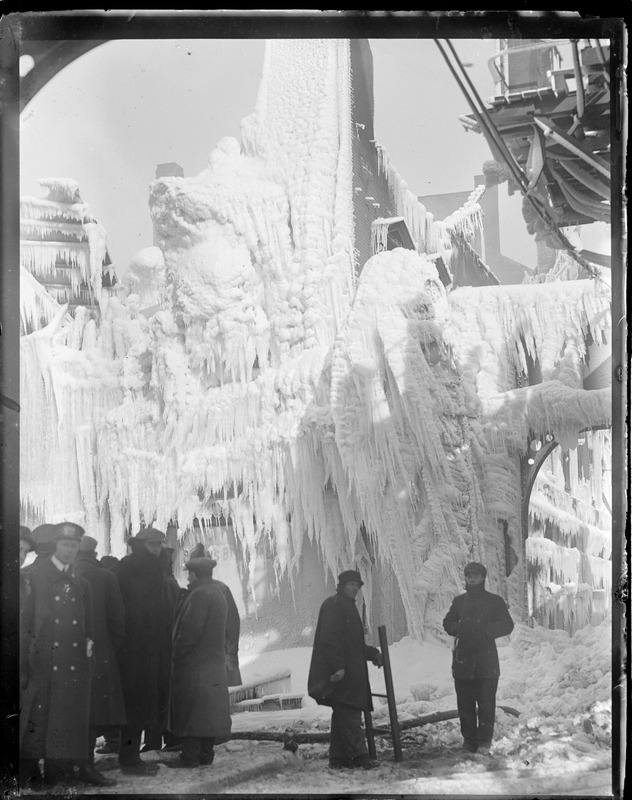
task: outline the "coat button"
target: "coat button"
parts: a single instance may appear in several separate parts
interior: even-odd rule
[[[57,624],[59,623],[59,619],[55,619],[55,623]]]
[[[78,644],[76,641],[74,644],[73,642],[73,647],[77,647],[78,645]]]
[[[75,620],[74,619],[72,624],[75,625],[77,624],[77,621]]]
[[[59,643],[57,642],[52,643],[54,644],[54,647],[58,647],[59,645]]]
[[[75,598],[73,598],[75,597],[71,598],[72,602],[75,602]]]
[[[75,666],[73,665],[74,666],[70,666],[70,670],[73,671],[75,670]]]
[[[57,671],[58,670],[58,666],[56,665],[54,665],[53,668],[54,671]]]
[[[55,596],[55,600],[58,601],[60,600],[60,596]]]

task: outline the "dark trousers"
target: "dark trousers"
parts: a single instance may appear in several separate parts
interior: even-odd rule
[[[107,744],[108,743],[114,745],[118,750],[119,744],[119,729],[115,727],[110,727],[104,728],[91,726],[89,729],[88,740],[88,762],[93,765],[94,765],[96,741],[99,736],[103,735]]]
[[[181,740],[182,747],[181,760],[193,765],[212,763],[214,756],[214,749],[215,737],[182,737]]]
[[[473,745],[490,745],[493,737],[495,717],[495,701],[498,677],[474,680],[455,680],[455,686],[457,698],[457,707],[460,720],[461,732],[466,743]]]
[[[140,753],[140,745],[142,733],[142,729],[139,729],[127,726],[123,726],[121,729],[118,760],[120,765],[127,766],[141,762]]]
[[[161,730],[145,729],[144,734],[144,742],[143,751],[156,750],[161,750],[163,745],[163,735]]]
[[[120,743],[120,728],[115,727],[105,729],[102,733],[105,739],[105,743],[111,746],[115,746],[118,750]]]
[[[330,762],[340,764],[349,763],[355,759],[361,759],[369,755],[364,732],[362,728],[362,710],[342,703],[332,703],[332,712],[330,738],[329,757]]]

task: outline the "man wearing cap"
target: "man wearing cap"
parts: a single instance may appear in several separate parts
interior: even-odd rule
[[[359,767],[370,769],[379,765],[370,759],[362,726],[362,711],[373,709],[367,666],[369,660],[378,667],[382,667],[382,658],[379,649],[365,644],[363,626],[356,604],[355,599],[363,583],[359,571],[349,570],[340,574],[336,594],[326,599],[320,609],[315,635],[308,681],[308,693],[318,704],[332,706],[332,712],[329,755],[330,768]]]
[[[161,555],[166,536],[162,531],[149,527],[142,530],[129,541],[131,553],[123,558],[112,570],[118,579],[125,610],[125,638],[119,652],[119,665],[125,701],[127,724],[122,728],[119,752],[119,766],[124,773],[142,776],[155,774],[158,765],[143,762],[140,756],[142,730],[163,731],[167,727],[171,637],[173,613],[180,588],[174,578],[166,573]]]
[[[116,575],[99,564],[96,555],[97,541],[89,535],[84,535],[80,542],[78,555],[74,567],[76,572],[90,584],[93,600],[94,630],[94,658],[90,712],[90,727],[88,749],[90,763],[83,771],[94,773],[94,749],[97,736],[113,730],[118,730],[126,721],[124,701],[116,653],[125,638],[125,611]],[[114,781],[97,774],[92,775],[94,782],[100,785],[113,785]]]
[[[51,557],[55,551],[55,531],[56,525],[45,523],[36,527],[30,534],[30,540],[32,544],[32,549],[35,551],[36,557],[31,563],[23,567],[21,573],[28,582],[33,571],[39,567]]]
[[[169,730],[181,740],[182,750],[179,760],[166,766],[177,768],[190,768],[212,764],[214,757],[214,745],[230,738],[231,724],[224,643],[227,613],[226,601],[222,590],[212,578],[214,563],[212,559],[203,557],[190,559],[184,566],[189,573],[188,581],[189,590],[179,607],[173,630],[173,640]]]
[[[223,592],[227,605],[227,614],[225,648],[228,686],[238,686],[242,684],[239,662],[240,617],[238,608],[229,586],[216,578],[212,579]],[[205,550],[203,543],[198,543],[191,553],[191,559],[198,557],[210,558],[213,564],[213,570],[217,565],[217,561],[210,556],[209,552]]]
[[[513,629],[513,623],[504,599],[485,590],[486,568],[479,562],[470,562],[464,569],[466,592],[456,597],[443,621],[444,628],[449,635],[456,637],[453,653],[452,673],[454,678],[461,732],[464,740],[463,749],[485,755],[489,753],[493,736],[495,716],[495,699],[500,671],[495,639],[510,634]]]
[[[88,761],[88,734],[91,664],[93,643],[92,620],[92,598],[89,584],[75,573],[72,566],[77,554],[83,529],[74,523],[65,522],[53,527],[54,553],[30,573],[30,589],[24,609],[20,662],[21,684],[24,690],[20,721],[21,782],[24,787],[41,785],[38,760],[44,758],[44,784],[60,783],[70,785],[79,777],[92,783],[89,778],[75,775],[75,766],[84,766]]]

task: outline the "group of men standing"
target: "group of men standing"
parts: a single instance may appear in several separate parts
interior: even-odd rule
[[[57,525],[41,525],[32,532],[20,526],[21,564],[32,547],[37,559],[20,570],[20,674],[21,696],[20,729],[20,786],[35,788],[84,783],[109,787],[117,782],[94,769],[94,754],[97,735],[116,736],[119,766],[123,773],[141,776],[156,774],[159,766],[143,761],[140,755],[144,732],[145,749],[162,747],[163,737],[182,750],[179,761],[166,766],[189,767],[212,763],[214,744],[230,738],[229,686],[241,683],[238,664],[239,612],[227,586],[211,577],[216,563],[201,547],[185,565],[189,575],[189,590],[180,589],[172,573],[172,555],[165,546],[165,533],[148,527],[129,540],[130,554],[108,568],[96,558],[97,542],[74,523],[64,522]]]
[[[213,764],[215,744],[229,739],[231,728],[228,686],[241,684],[238,661],[239,613],[228,586],[212,578],[216,563],[199,544],[187,562],[188,590],[181,589],[172,574],[172,557],[165,545],[165,534],[149,526],[129,540],[130,554],[106,568],[96,557],[97,542],[73,522],[38,527],[35,531],[20,527],[21,565],[32,546],[38,557],[20,572],[21,678],[20,751],[22,788],[81,783],[109,786],[117,782],[94,769],[96,736],[117,733],[118,762],[122,773],[144,776],[155,774],[159,766],[142,761],[140,754],[144,734],[145,749],[161,749],[163,739],[182,750],[178,762],[165,764],[178,769]],[[318,703],[332,707],[329,766],[335,769],[378,766],[369,756],[361,716],[372,708],[367,661],[382,667],[382,653],[365,643],[365,633],[355,600],[364,582],[356,570],[341,572],[336,593],[323,602],[319,613],[308,680],[308,692]],[[452,669],[465,751],[487,753],[492,743],[499,665],[495,640],[514,628],[504,599],[485,590],[486,568],[474,561],[464,568],[465,593],[455,598],[444,620],[445,631],[455,638]]]

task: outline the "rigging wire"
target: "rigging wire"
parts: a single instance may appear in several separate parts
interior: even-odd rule
[[[596,269],[579,253],[562,232],[557,222],[553,220],[547,210],[529,193],[527,178],[503,140],[462,63],[450,39],[445,40],[454,58],[465,78],[475,99],[470,96],[467,88],[457,73],[440,41],[435,39],[436,44],[480,125],[489,135],[510,170],[522,193],[549,230],[556,235],[569,255],[594,279],[603,281],[600,272]]]

